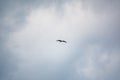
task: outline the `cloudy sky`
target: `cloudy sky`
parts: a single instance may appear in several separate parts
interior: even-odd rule
[[[120,0],[0,0],[0,80],[120,80],[120,23]],[[60,43],[55,41],[58,39],[62,39],[67,41],[67,43]]]

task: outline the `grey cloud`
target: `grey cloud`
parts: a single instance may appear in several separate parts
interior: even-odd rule
[[[119,24],[120,26],[120,13],[119,8],[120,10],[120,4],[119,6],[120,1],[118,0],[113,0],[115,1],[111,0],[92,0],[88,1],[90,0],[87,0],[83,1],[83,6],[87,7],[85,8],[89,10],[89,9],[93,11],[95,14],[96,15],[97,15],[104,18],[105,21],[103,21],[97,22],[99,23],[95,26],[103,27],[102,30],[108,32],[107,34],[104,34],[104,31],[101,38],[103,38],[103,36],[104,36],[105,43],[109,43],[107,42],[112,41],[110,42],[116,45],[118,44],[119,45],[120,36],[119,35],[120,29]],[[98,37],[95,39],[100,40],[100,37],[98,34],[96,37]]]
[[[19,60],[18,62],[17,59],[18,61],[17,57],[10,52],[8,50],[5,46],[6,42],[7,41],[9,36],[11,32],[18,30],[22,28],[22,24],[26,23],[25,22],[25,18],[29,13],[31,10],[37,8],[39,6],[45,5],[47,6],[53,2],[54,1],[46,0],[26,0],[28,1],[22,0],[1,0],[0,3],[0,80],[11,80],[15,74],[14,74],[16,70],[18,67]]]
[[[102,12],[105,11],[111,11],[109,12],[113,11],[117,11],[120,12],[118,11],[120,8],[120,4],[119,6],[120,1],[118,0],[113,0],[115,1],[111,0],[90,0],[92,1],[88,0],[84,0],[86,1],[83,1],[83,5],[85,5],[85,7],[94,8],[92,9],[98,11],[98,13],[102,11]]]
[[[52,72],[53,71],[48,71],[54,69],[50,67],[47,72],[46,67],[51,65],[46,65],[42,67],[44,67],[43,70],[39,69],[42,66],[35,64],[34,66],[30,66],[27,73],[22,71],[17,73],[17,71],[16,73],[19,63],[19,61],[17,61],[16,56],[12,55],[13,54],[6,50],[7,48],[3,45],[5,45],[10,33],[18,30],[22,28],[21,26],[25,24],[23,23],[26,23],[26,17],[29,13],[30,11],[35,9],[41,6],[44,6],[49,7],[52,3],[53,2],[54,4],[54,0],[53,1],[45,0],[31,0],[27,1],[23,0],[1,0],[0,5],[0,18],[1,16],[0,23],[0,69],[0,80],[8,80],[14,76],[13,79],[20,80],[24,80],[22,79],[28,80],[32,79],[31,80],[35,79],[37,80],[46,78],[44,79],[49,80],[47,79],[55,80],[53,79],[60,80],[76,80],[83,79],[83,80],[87,79],[85,73],[84,75],[82,74],[78,75],[75,71],[76,69],[76,65],[80,68],[82,63],[85,68],[84,64],[87,65],[87,58],[85,54],[89,54],[85,52],[89,49],[86,47],[91,47],[94,45],[96,45],[102,47],[100,52],[96,52],[94,53],[95,48],[92,49],[94,54],[90,54],[95,58],[99,57],[102,52],[109,52],[105,55],[111,54],[114,55],[114,48],[117,53],[116,52],[116,56],[118,54],[119,57],[120,41],[119,35],[120,29],[119,25],[120,25],[119,21],[120,11],[119,12],[120,7],[119,5],[120,1],[118,0],[113,0],[115,1],[109,0],[101,0],[95,1],[97,0],[90,0],[92,1],[87,0],[83,1],[82,4],[85,10],[89,10],[93,11],[95,15],[101,16],[105,21],[97,22],[99,23],[95,26],[99,26],[100,27],[100,31],[96,32],[88,37],[88,36],[83,40],[82,44],[79,44],[77,44],[75,49],[73,50],[74,56],[74,58],[70,59],[69,63],[64,64],[59,70],[55,70],[59,72],[53,72],[53,75]],[[120,78],[119,75],[120,72],[119,67],[119,59],[117,60],[118,62],[114,65],[117,65],[116,70],[109,72],[113,74],[107,75],[105,75],[104,78],[100,78],[102,79],[109,80],[116,80]],[[64,5],[64,1],[62,0],[57,0],[56,3],[57,7],[61,6],[61,8],[63,3]],[[101,69],[102,68],[98,68],[100,66],[99,65],[104,67],[106,65],[102,64],[97,64],[99,63],[99,59],[97,59],[98,63],[97,61],[94,66],[99,66],[97,67],[97,69]],[[95,78],[96,79],[103,77],[102,75],[98,73],[99,71],[100,70],[96,71],[99,77]],[[114,58],[109,57],[111,61],[115,59],[115,57],[112,57]],[[81,37],[80,39],[76,41],[79,43],[79,40],[81,41]],[[40,72],[44,73],[40,75],[44,76],[41,76],[39,75],[40,73]],[[28,73],[33,71],[31,70],[34,70],[33,73]],[[34,75],[32,78],[31,75]],[[95,61],[93,58],[93,62]],[[25,69],[21,69],[19,70],[23,70]],[[78,64],[75,63],[79,62],[78,63]],[[35,68],[37,68],[36,69],[32,69]],[[107,71],[104,72],[107,73]],[[90,59],[92,58],[91,56]],[[51,72],[51,76],[50,73],[50,72]],[[113,50],[113,54],[112,52]]]
[[[30,9],[30,8],[32,5],[34,1],[33,2],[29,1],[30,2],[25,2],[18,0],[1,0],[0,3],[0,80],[11,80],[14,72],[17,68],[17,62],[18,64],[16,57],[17,56],[12,55],[5,46],[7,40],[10,32],[14,31],[22,26],[20,26],[20,25],[25,22],[25,17],[29,11]],[[31,4],[31,6],[29,5]],[[35,6],[35,3],[34,4]]]
[[[77,70],[82,70],[82,66],[83,68],[88,66],[88,67],[85,73],[87,74],[83,75],[82,71],[79,72],[80,75],[76,76],[75,79],[77,80],[79,76],[80,77],[84,80],[117,80],[119,79],[120,68],[119,70],[120,64],[120,60],[117,56],[120,56],[120,37],[120,26],[119,28],[120,22],[120,13],[119,8],[120,10],[120,4],[119,6],[120,1],[118,0],[113,1],[103,0],[95,1],[97,0],[88,1],[90,0],[86,0],[82,2],[84,3],[82,4],[85,10],[90,10],[94,12],[94,16],[95,15],[99,16],[104,19],[99,21],[98,22],[95,26],[99,26],[98,29],[99,30],[88,37],[81,43],[79,45],[76,49],[76,59],[75,57],[76,63],[78,60],[78,65],[79,69]],[[109,65],[108,69],[109,68],[115,65],[116,67],[112,69],[109,70],[109,74],[108,74],[106,69],[103,68],[106,67],[106,64],[110,64],[109,63],[104,64],[97,61],[97,60],[98,59],[94,60],[95,57],[96,59],[99,54],[99,57],[101,57],[103,53],[111,56],[111,57],[109,56],[109,60],[111,65]],[[87,60],[86,55],[87,54],[86,51],[88,51],[87,49],[90,45],[91,48],[94,45],[101,46],[101,51],[95,52],[91,52],[89,51],[88,54],[88,55],[92,56],[90,55],[94,54],[94,56],[90,58],[90,57],[87,58],[90,59],[87,62],[90,60],[94,62],[90,63],[89,63],[85,65],[86,62],[85,62]],[[94,75],[90,75],[90,74],[94,74],[94,70],[95,70],[95,74],[94,77],[90,77]],[[80,39],[77,41],[81,41],[81,37]],[[92,50],[95,51],[96,49],[96,48]],[[85,55],[83,56],[81,58],[81,55]],[[117,60],[114,62],[115,58]],[[86,77],[89,75],[89,78]],[[89,70],[91,70],[90,72],[89,74]],[[92,68],[89,67],[93,66],[92,67]],[[79,49],[80,51],[77,50]],[[88,70],[88,74],[87,72]],[[116,57],[115,56],[116,54]],[[100,69],[101,68],[103,69]],[[105,71],[102,71],[103,70]]]

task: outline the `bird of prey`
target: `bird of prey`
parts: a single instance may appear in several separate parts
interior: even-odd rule
[[[63,40],[57,40],[55,41],[67,43],[67,41]]]

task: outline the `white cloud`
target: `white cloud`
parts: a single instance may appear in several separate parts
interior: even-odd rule
[[[84,37],[84,35],[91,33],[94,26],[88,26],[93,24],[95,18],[92,14],[91,12],[85,12],[80,9],[81,5],[77,3],[75,4],[66,4],[64,7],[64,9],[61,14],[64,14],[62,15],[61,15],[56,11],[55,6],[51,6],[50,8],[39,8],[35,10],[32,10],[30,15],[28,16],[27,17],[27,21],[23,28],[16,32],[13,32],[11,36],[10,37],[10,44],[14,47],[14,45],[17,45],[19,48],[18,47],[19,53],[21,52],[28,55],[29,54],[31,53],[31,56],[34,52],[34,55],[37,54],[41,53],[46,53],[46,48],[47,49],[51,51],[50,49],[54,49],[52,50],[55,51],[60,52],[55,54],[57,54],[56,57],[59,54],[59,56],[63,54],[59,53],[62,52],[56,50],[56,47],[59,47],[60,50],[63,46],[63,50],[65,47],[66,45],[68,48],[68,45],[70,46],[74,43],[73,41],[71,45],[69,42],[70,39],[72,41],[75,37],[75,39],[79,36]],[[68,44],[65,44],[61,46],[57,44],[56,44],[55,40],[60,38],[63,39],[68,40]],[[68,50],[66,51],[72,51],[69,49],[70,50],[64,49],[66,50],[62,53],[65,55],[65,53],[70,53],[65,51]],[[88,20],[90,19],[91,17],[93,21]],[[86,22],[89,22],[87,25]],[[14,50],[14,48],[12,49]],[[42,52],[40,51],[44,51]],[[43,55],[45,54],[41,54]],[[46,54],[48,55],[50,54]]]

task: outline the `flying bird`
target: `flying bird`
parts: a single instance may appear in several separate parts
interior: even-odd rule
[[[55,41],[67,43],[67,41],[63,40],[57,40]]]

